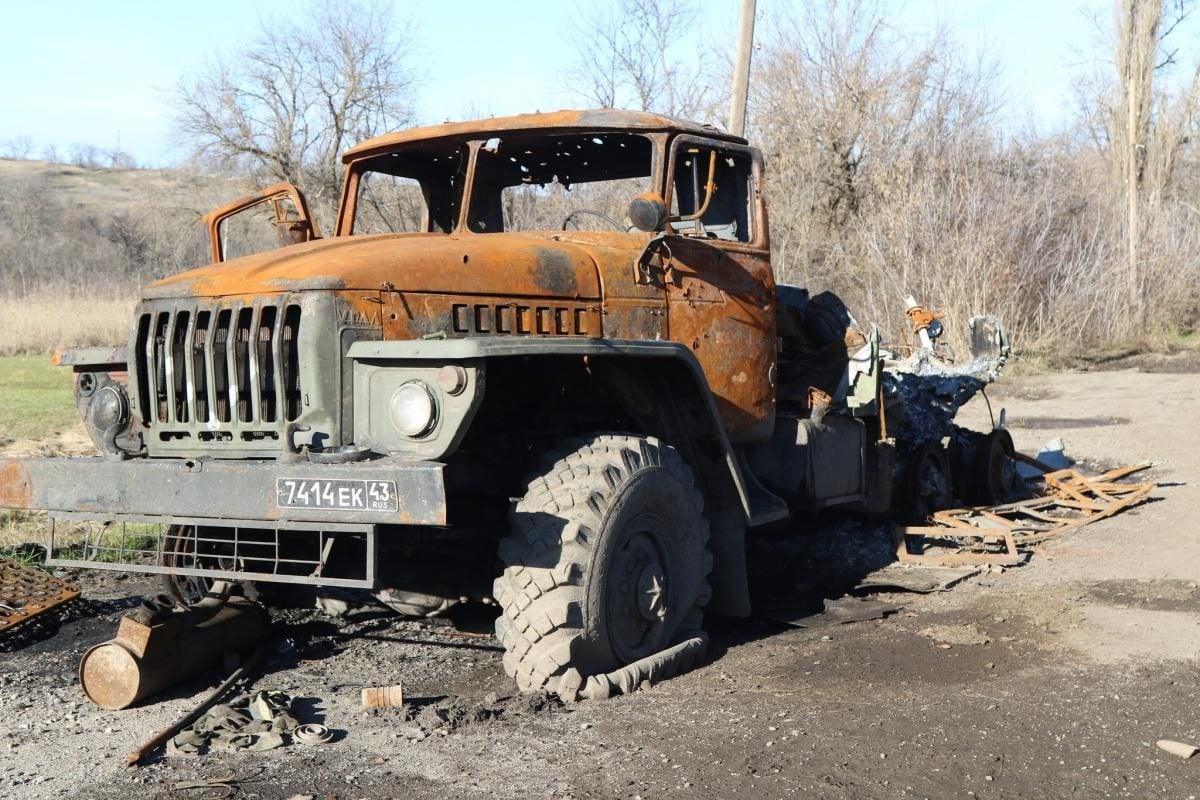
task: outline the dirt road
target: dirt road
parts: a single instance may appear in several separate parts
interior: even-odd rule
[[[339,741],[320,748],[291,747],[267,753],[170,758],[133,772],[122,768],[123,755],[146,736],[189,708],[212,684],[191,682],[161,703],[128,712],[97,712],[80,696],[73,670],[85,647],[110,635],[116,619],[146,584],[107,577],[91,584],[92,601],[63,624],[57,634],[0,656],[0,798],[129,798],[215,795],[172,790],[178,781],[233,775],[243,797],[432,798],[818,797],[823,798],[1192,798],[1200,796],[1200,757],[1185,761],[1155,748],[1157,738],[1200,742],[1197,659],[1200,654],[1200,436],[1195,421],[1200,375],[1105,372],[1006,379],[990,393],[995,406],[1005,405],[1018,447],[1031,452],[1050,436],[1062,436],[1074,456],[1106,467],[1154,459],[1154,479],[1175,484],[1156,491],[1157,501],[1045,544],[1026,567],[976,578],[944,594],[888,596],[905,608],[886,619],[818,629],[794,628],[765,620],[711,622],[714,648],[702,669],[627,697],[566,707],[540,699],[512,698],[493,642],[428,623],[379,618],[334,622],[300,610],[279,615],[286,642],[256,688],[277,688],[301,696],[304,714],[341,732]],[[836,522],[829,528],[805,521],[800,540],[762,543],[782,596],[839,585],[840,576],[814,558],[838,536],[858,537],[870,550],[872,529]],[[418,704],[411,722],[398,710],[360,711],[359,687],[402,682]],[[967,410],[977,423],[987,419],[983,406]]]

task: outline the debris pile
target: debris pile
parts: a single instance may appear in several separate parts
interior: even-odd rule
[[[233,751],[262,751],[276,749],[292,742],[307,744],[321,744],[331,741],[333,734],[324,726],[312,724],[301,725],[293,713],[293,697],[281,692],[263,690],[230,703],[217,705],[172,738],[167,754],[198,754],[214,750]]]
[[[1043,488],[1038,496],[1002,505],[935,511],[927,525],[895,525],[898,560],[904,563],[947,567],[980,566],[1008,567],[1022,564],[1032,547],[1062,533],[1108,517],[1144,501],[1155,487],[1155,483],[1126,483],[1122,480],[1150,465],[1141,464],[1108,471],[1098,476],[1087,476],[1075,469],[1064,469],[1048,472],[1042,476]]]

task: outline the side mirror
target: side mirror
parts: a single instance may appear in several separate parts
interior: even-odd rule
[[[289,219],[275,222],[276,233],[280,248],[309,241],[315,238],[312,233],[312,227],[308,220],[298,219]]]
[[[667,210],[663,198],[656,193],[651,192],[637,196],[631,201],[628,212],[628,216],[633,226],[644,232],[655,232],[663,230],[667,220]]]

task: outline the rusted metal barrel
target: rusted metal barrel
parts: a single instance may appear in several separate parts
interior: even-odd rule
[[[124,709],[204,670],[221,660],[226,652],[248,652],[262,639],[267,627],[266,614],[258,605],[242,600],[232,600],[206,621],[193,625],[187,615],[178,615],[150,626],[128,616],[122,618],[116,638],[91,648],[84,656],[79,669],[81,685],[88,698],[99,707],[111,710]]]

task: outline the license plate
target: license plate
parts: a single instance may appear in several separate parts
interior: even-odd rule
[[[361,511],[394,512],[398,510],[396,485],[394,481],[346,479],[301,479],[277,478],[277,506],[281,508],[325,509],[340,511]]]

